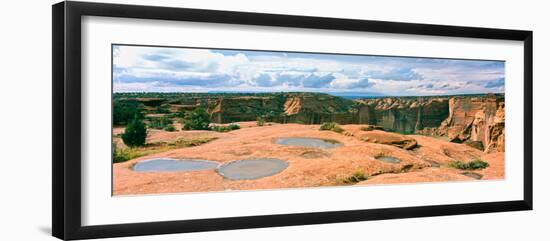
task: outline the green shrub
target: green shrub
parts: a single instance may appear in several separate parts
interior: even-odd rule
[[[341,183],[348,184],[352,184],[367,180],[368,179],[364,172],[359,171],[352,174],[352,175],[346,178],[340,180]]]
[[[170,105],[168,104],[163,104],[159,106],[154,110],[154,113],[162,113],[166,114],[170,113]]]
[[[361,127],[360,130],[365,131],[380,130],[384,131],[383,130],[385,129],[381,126],[368,125],[368,126]]]
[[[447,165],[450,167],[458,169],[467,169],[468,166],[467,163],[461,162],[463,161],[456,160],[451,162]]]
[[[172,120],[167,117],[163,117],[165,116],[157,118],[152,118],[150,122],[149,122],[147,126],[150,128],[157,129],[164,129],[168,126],[172,124]]]
[[[118,163],[127,161],[131,159],[137,158],[137,157],[141,156],[137,150],[132,148],[120,149],[116,148],[116,144],[113,144],[113,159],[112,157],[113,163]]]
[[[211,120],[210,116],[206,110],[202,108],[199,108],[195,110],[187,113],[183,119],[183,129],[186,130],[208,130]]]
[[[324,131],[327,130],[333,131],[339,133],[343,132],[344,131],[337,123],[333,122],[325,122],[320,126],[320,130]]]
[[[464,170],[471,170],[482,169],[488,167],[489,165],[488,163],[484,161],[479,159],[476,159],[466,163],[458,160],[456,160],[450,163],[449,166],[453,168]]]
[[[124,133],[121,136],[121,137],[123,141],[127,146],[132,147],[142,146],[145,144],[147,133],[147,129],[144,122],[140,119],[138,118],[134,118],[128,125],[125,129]]]
[[[195,137],[184,138],[180,138],[174,141],[168,142],[159,142],[149,143],[143,147],[118,149],[114,143],[113,146],[113,156],[112,154],[113,163],[123,162],[140,157],[175,149],[180,148],[188,147],[197,146],[204,144],[217,139],[217,137],[203,136],[193,136]]]
[[[257,117],[257,126],[264,126],[266,122],[264,118],[262,117]]]
[[[167,143],[168,146],[172,146],[177,148],[186,147],[199,146],[206,143],[218,139],[217,137],[213,137],[205,136],[202,137],[198,136],[200,137],[188,138],[181,138],[176,140],[176,141],[169,143]]]
[[[213,126],[212,125],[211,130],[219,132],[228,132],[233,130],[240,129],[240,126],[237,124],[232,123],[226,126],[223,126],[219,125]]]
[[[488,163],[480,159],[476,159],[474,160],[469,162],[468,165],[470,169],[482,169],[488,167],[489,165]]]
[[[320,127],[320,130],[331,130],[334,126],[338,125],[336,123],[332,122],[324,122],[326,123],[322,123]]]
[[[229,130],[230,129],[225,126],[221,126],[215,125],[217,126],[213,126],[210,128],[212,131],[221,132],[228,132]]]
[[[168,125],[163,129],[166,131],[172,132],[176,131],[176,127],[175,129],[174,125],[170,124]]]

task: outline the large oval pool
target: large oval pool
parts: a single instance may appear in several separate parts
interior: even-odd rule
[[[153,159],[141,161],[134,165],[133,170],[139,172],[181,172],[202,170],[213,169],[217,167],[219,163],[212,161],[202,160],[180,159],[161,158],[157,159]]]
[[[226,163],[221,165],[217,168],[217,172],[222,176],[227,179],[234,180],[250,180],[257,179],[274,175],[283,171],[288,167],[288,163],[282,160],[271,158],[261,158],[257,159],[253,159],[239,160]]]
[[[339,141],[318,138],[300,137],[290,137],[288,138],[277,138],[275,141],[276,144],[295,146],[307,147],[316,148],[321,148],[325,149],[330,148],[334,148],[342,146],[342,143],[338,142]]]

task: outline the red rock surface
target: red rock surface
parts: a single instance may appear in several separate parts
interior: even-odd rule
[[[283,124],[258,127],[252,123],[242,124],[244,128],[226,133],[202,131],[200,135],[215,135],[218,139],[200,146],[177,149],[138,158],[122,163],[113,164],[113,195],[120,195],[240,190],[261,189],[298,188],[342,185],[341,180],[349,177],[357,172],[362,172],[370,178],[360,185],[377,184],[453,181],[471,181],[475,179],[459,174],[463,171],[445,167],[448,163],[454,160],[468,161],[474,158],[486,158],[490,165],[487,169],[473,172],[483,175],[483,179],[504,179],[504,153],[485,154],[481,151],[463,144],[452,143],[431,137],[415,135],[403,136],[415,140],[420,147],[408,150],[391,145],[361,141],[361,125],[343,125],[346,134],[341,134],[330,131],[319,131],[319,125]],[[138,161],[161,157],[188,159],[205,159],[224,163],[228,161],[255,158],[276,158],[288,162],[289,168],[275,175],[254,180],[245,180],[235,181],[224,179],[213,170],[186,172],[146,173],[133,171],[132,167]],[[320,149],[281,145],[274,143],[277,137],[312,137],[335,140],[343,143],[342,147],[330,149]],[[148,140],[169,140],[176,137],[180,138],[198,133],[190,131],[166,132],[158,131],[150,133]],[[390,156],[398,158],[402,161],[397,164],[388,163],[377,160],[377,156]],[[376,130],[379,136],[399,135]]]
[[[390,145],[409,150],[414,149],[417,145],[417,141],[414,139],[403,135],[377,130],[371,131],[365,131],[357,132],[353,135],[359,138],[364,141],[374,143]]]

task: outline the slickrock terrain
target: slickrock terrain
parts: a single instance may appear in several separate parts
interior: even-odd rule
[[[378,130],[368,131],[361,133],[353,134],[358,137],[362,140],[367,142],[383,144],[391,145],[408,150],[410,150],[417,147],[417,142],[415,139],[399,134],[386,132]]]
[[[135,155],[127,161],[113,164],[113,195],[215,191],[355,185],[487,180],[504,178],[504,153],[505,113],[504,96],[500,94],[418,97],[383,97],[356,99],[352,100],[326,94],[312,93],[213,94],[189,93],[148,93],[132,94],[116,93],[115,104],[138,107],[148,124],[154,121],[169,121],[173,128],[170,132],[162,129],[148,129],[146,144],[137,155],[124,145],[120,137],[125,127],[113,128],[113,143],[118,150],[130,150],[127,155]],[[141,161],[162,158],[209,161],[207,165],[224,166],[233,161],[257,159],[281,169],[272,174],[253,180],[234,180],[223,177],[217,169],[187,171],[139,172],[133,169],[135,164]],[[240,129],[218,132],[210,130],[182,130],[181,118],[188,112],[199,109],[211,117],[212,125],[238,125]],[[470,168],[469,162],[477,162],[487,166]],[[319,130],[322,123],[329,127],[324,130]],[[237,169],[240,164],[230,168]]]
[[[180,137],[184,138],[194,135],[213,136],[217,139],[199,146],[180,148],[137,158],[126,162],[113,164],[113,195],[191,192],[314,187],[344,185],[361,185],[403,183],[460,181],[476,181],[478,176],[483,180],[504,178],[504,152],[498,152],[487,154],[482,151],[466,145],[421,135],[404,135],[378,130],[365,131],[367,125],[341,125],[345,132],[319,131],[319,125],[287,124],[270,123],[264,126],[258,126],[253,122],[239,122],[241,129],[225,133],[209,131],[181,131],[168,133],[161,131],[149,132],[148,140],[165,141]],[[275,158],[288,162],[288,167],[278,174],[253,180],[228,180],[219,175],[214,169],[188,172],[137,172],[132,169],[137,162],[155,158],[196,159],[214,161],[221,164],[236,160],[259,158]],[[297,137],[318,138],[341,143],[341,146],[334,148],[316,148],[276,144],[277,138]],[[450,167],[449,163],[458,160],[466,162],[474,159],[484,159],[490,164],[486,169],[466,171]],[[417,144],[409,149],[393,142],[384,142],[395,139],[414,140]],[[361,173],[368,180],[355,183],[346,181],[357,173]],[[384,161],[379,157],[390,157],[398,159],[398,163]],[[374,134],[383,144],[368,141]]]

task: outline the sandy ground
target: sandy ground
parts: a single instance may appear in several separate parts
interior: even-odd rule
[[[210,135],[220,138],[200,146],[183,148],[142,157],[113,165],[113,195],[166,193],[241,190],[260,189],[293,188],[344,185],[340,181],[357,172],[364,172],[369,178],[358,185],[428,182],[459,181],[476,181],[476,179],[460,174],[466,171],[446,167],[448,163],[454,160],[468,161],[478,157],[489,162],[490,166],[484,170],[469,171],[483,175],[482,180],[504,178],[504,153],[486,154],[478,150],[462,144],[452,143],[426,136],[410,135],[406,137],[416,139],[419,146],[411,150],[406,150],[390,145],[366,142],[361,139],[361,125],[344,125],[345,132],[341,134],[330,131],[318,131],[320,125],[280,124],[258,127],[252,122],[240,123],[242,129],[224,133],[205,131],[185,131],[169,132],[153,130],[149,132],[148,141],[164,141],[191,135]],[[224,163],[229,161],[256,158],[276,158],[286,161],[289,165],[287,169],[275,175],[254,180],[226,180],[213,170],[186,172],[171,172],[153,173],[135,172],[131,169],[135,163],[147,159],[165,157],[183,159],[204,159]],[[322,149],[280,145],[273,142],[279,137],[313,137],[336,140],[342,143],[342,147],[330,149]],[[397,164],[387,163],[374,159],[378,156],[393,156],[402,160]],[[115,129],[114,134],[120,133],[122,129]],[[383,139],[383,131],[378,136]],[[395,133],[389,133],[393,139]]]

